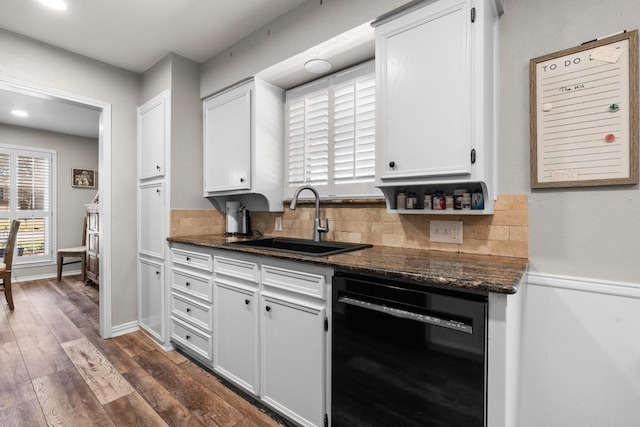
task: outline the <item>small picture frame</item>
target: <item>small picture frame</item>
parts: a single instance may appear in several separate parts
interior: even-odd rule
[[[95,188],[96,184],[96,174],[95,170],[87,169],[76,168],[72,168],[72,187],[81,188]]]

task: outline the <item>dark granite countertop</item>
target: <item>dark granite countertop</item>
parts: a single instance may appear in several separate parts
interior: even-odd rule
[[[516,293],[528,268],[528,259],[494,256],[453,253],[437,251],[380,246],[375,246],[357,251],[327,256],[308,256],[228,244],[247,238],[229,237],[218,235],[199,235],[167,238],[169,242],[191,244],[197,246],[248,253],[282,259],[300,261],[355,273],[370,274],[443,286],[455,287],[475,291],[509,294]]]

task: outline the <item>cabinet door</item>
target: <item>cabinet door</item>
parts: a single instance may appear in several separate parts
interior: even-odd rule
[[[204,136],[204,187],[205,193],[250,189],[252,122],[251,106],[252,91],[250,83],[207,100],[204,105],[204,119],[205,123]]]
[[[414,12],[395,19],[376,28],[378,95],[377,101],[379,150],[378,175],[382,179],[459,175],[471,174],[471,106],[469,30],[470,24],[470,10],[466,1],[441,1],[432,3]]]
[[[165,92],[146,103],[138,108],[138,173],[139,179],[145,179],[164,176],[165,172],[165,149],[169,135],[168,127],[169,125],[169,93]]]
[[[138,280],[139,286],[138,293],[139,325],[159,340],[164,340],[164,295],[163,264],[140,258],[138,260]]]
[[[306,426],[322,426],[325,412],[324,398],[325,394],[325,333],[324,329],[325,311],[324,306],[303,305],[277,297],[263,294],[261,303],[262,329],[262,397],[264,401],[286,414],[300,424]]]
[[[214,340],[214,369],[251,393],[257,394],[257,335],[258,327],[256,291],[237,287],[222,283],[216,281],[214,300],[214,323],[215,327]]]
[[[154,183],[139,186],[139,198],[140,202],[138,226],[139,234],[139,253],[164,259],[165,235],[165,194],[164,185],[161,181]]]

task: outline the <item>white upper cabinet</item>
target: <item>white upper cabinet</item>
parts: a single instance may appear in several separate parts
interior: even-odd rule
[[[253,206],[243,200],[243,204],[255,210],[281,210],[284,191],[283,176],[283,134],[284,94],[283,90],[258,79],[250,79],[220,93],[214,95],[204,101],[204,196],[217,198],[221,203],[233,196],[256,195],[266,203],[266,207]]]
[[[397,189],[402,188],[427,193],[434,184],[433,189],[467,188],[471,191],[476,188],[482,189],[491,211],[495,197],[494,70],[495,65],[494,42],[498,13],[495,0],[438,0],[403,9],[376,21],[376,52],[377,102],[376,185],[382,189],[388,199],[393,199]]]
[[[205,192],[210,193],[221,192],[233,190],[247,190],[251,188],[251,109],[252,85],[242,85],[209,100],[205,103]]]
[[[167,145],[167,140],[170,136],[170,119],[169,115],[170,107],[170,96],[167,90],[138,108],[138,178],[142,180],[145,179],[164,177],[166,170],[166,162],[165,149]]]
[[[382,166],[380,172],[381,179],[404,177],[436,176],[471,173],[470,150],[470,76],[471,71],[468,57],[469,29],[469,15],[467,2],[438,1],[410,16],[405,16],[379,29],[378,34],[380,58],[378,71],[381,97],[379,137],[383,142],[381,149]]]

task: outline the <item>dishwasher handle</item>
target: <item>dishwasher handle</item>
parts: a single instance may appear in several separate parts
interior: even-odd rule
[[[450,319],[446,319],[441,316],[437,316],[432,314],[423,314],[410,311],[385,305],[372,303],[349,296],[338,296],[338,303],[341,303],[394,316],[400,318],[412,320],[427,324],[454,330],[469,334],[473,334],[473,323]]]

